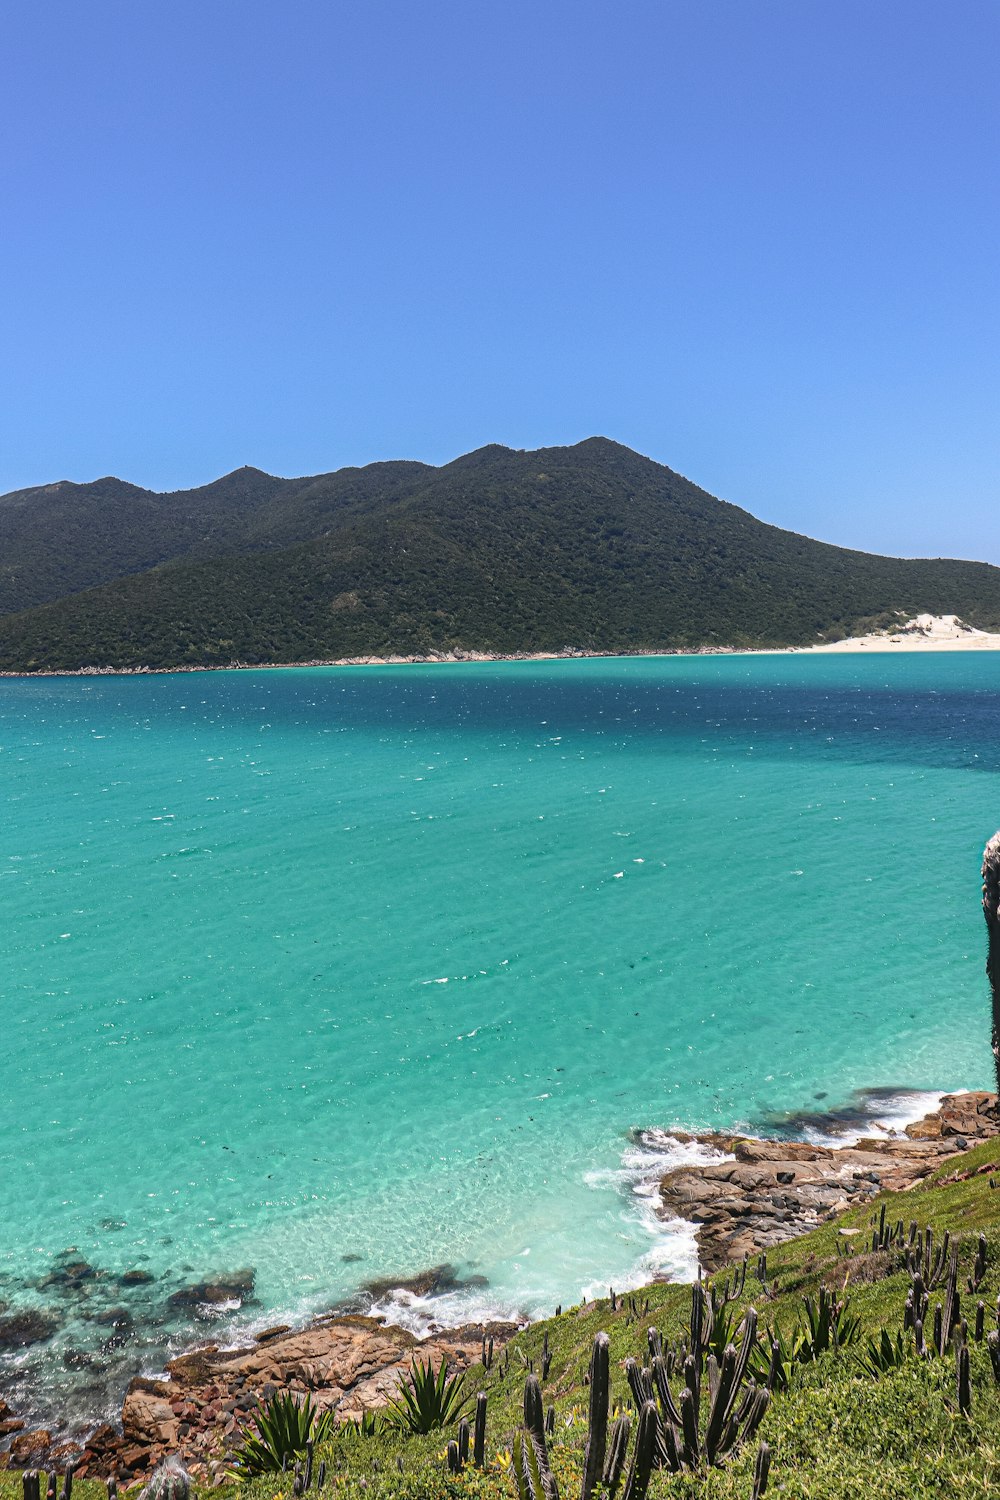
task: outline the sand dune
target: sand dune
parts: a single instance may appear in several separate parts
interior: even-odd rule
[[[919,614],[912,619],[900,622],[899,626],[893,629],[810,647],[792,649],[819,652],[894,651],[1000,650],[1000,634],[986,632],[968,625],[955,615]]]

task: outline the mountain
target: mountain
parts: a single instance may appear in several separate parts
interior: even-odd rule
[[[842,636],[901,612],[955,613],[981,628],[1000,629],[1000,570],[982,563],[884,558],[823,544],[763,523],[736,506],[716,499],[669,469],[605,439],[592,438],[575,446],[524,452],[491,445],[438,468],[416,463],[387,463],[288,481],[245,468],[201,489],[158,495],[115,480],[49,486],[0,498],[0,669],[26,670],[259,662],[469,650],[508,652],[575,648],[608,652],[802,644]]]

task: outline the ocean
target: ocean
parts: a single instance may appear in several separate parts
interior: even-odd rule
[[[0,680],[0,869],[3,1047],[0,1105],[0,1344],[0,1389],[33,1418],[64,1432],[116,1413],[127,1380],[197,1338],[227,1339],[336,1305],[371,1306],[417,1329],[484,1315],[542,1314],[600,1289],[694,1272],[691,1230],[656,1218],[654,1179],[683,1152],[659,1133],[668,1126],[781,1130],[799,1115],[821,1136],[839,1110],[899,1119],[921,1114],[938,1091],[991,1086],[990,1017],[978,875],[982,845],[1000,822],[1000,654],[655,657],[648,658]],[[192,1308],[185,1287],[253,1269],[253,1294]],[[440,1266],[438,1296],[376,1290]]]

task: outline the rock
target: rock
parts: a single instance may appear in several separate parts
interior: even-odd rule
[[[905,1189],[928,1175],[942,1161],[953,1159],[975,1140],[1000,1135],[1000,1109],[996,1095],[978,1094],[943,1096],[939,1110],[908,1127],[905,1136],[866,1137],[851,1147],[833,1148],[806,1142],[762,1141],[716,1135],[696,1138],[702,1143],[727,1154],[729,1159],[682,1167],[665,1174],[660,1183],[660,1207],[665,1216],[683,1218],[696,1225],[700,1261],[706,1272],[716,1271],[733,1260],[780,1243],[811,1228],[845,1208],[851,1198],[864,1200],[884,1189]]]
[[[432,1268],[408,1279],[378,1278],[364,1283],[362,1290],[370,1295],[373,1301],[378,1301],[391,1292],[402,1291],[415,1296],[424,1297],[456,1290],[464,1284],[458,1277],[455,1267],[446,1263]]]
[[[244,1301],[253,1294],[256,1273],[252,1267],[205,1281],[199,1282],[180,1289],[168,1297],[168,1305],[175,1309],[193,1309],[201,1305],[217,1305],[232,1301]]]
[[[22,1432],[13,1438],[9,1449],[11,1460],[17,1465],[22,1467],[33,1461],[36,1462],[47,1454],[52,1444],[51,1433],[43,1428],[27,1432]]]
[[[108,1326],[118,1328],[126,1328],[131,1327],[133,1320],[131,1311],[127,1307],[121,1306],[114,1306],[92,1315],[92,1321],[102,1326]]]
[[[84,1283],[97,1279],[101,1274],[97,1269],[83,1259],[65,1259],[61,1258],[39,1284],[42,1288],[59,1287],[69,1290],[74,1290],[82,1287]]]
[[[176,1451],[197,1474],[201,1465],[219,1461],[232,1446],[247,1415],[277,1391],[308,1391],[318,1411],[335,1410],[338,1420],[387,1404],[415,1357],[428,1358],[436,1365],[444,1358],[455,1371],[478,1361],[484,1333],[500,1347],[517,1329],[511,1324],[473,1325],[437,1333],[420,1342],[402,1328],[383,1324],[379,1319],[355,1316],[326,1317],[303,1329],[279,1332],[244,1349],[221,1349],[214,1345],[193,1350],[168,1363],[168,1380],[134,1379],[129,1388],[122,1411],[123,1435],[106,1426],[91,1435],[78,1472],[93,1477],[112,1475],[131,1480],[147,1474],[167,1451]]]
[[[153,1283],[155,1279],[152,1273],[142,1269],[129,1269],[118,1279],[123,1287],[128,1287]]]
[[[169,1400],[161,1393],[166,1382],[156,1383],[160,1388],[157,1392],[149,1388],[154,1383],[141,1380],[132,1382],[122,1407],[122,1423],[124,1436],[127,1442],[148,1448],[154,1445],[171,1446],[178,1440],[179,1423],[173,1412]]]
[[[58,1327],[58,1322],[52,1315],[35,1309],[25,1309],[19,1312],[8,1314],[0,1318],[0,1350],[21,1348],[45,1341],[53,1336]]]

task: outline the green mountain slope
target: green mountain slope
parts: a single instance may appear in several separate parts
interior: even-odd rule
[[[574,447],[522,452],[492,446],[437,469],[415,464],[387,464],[306,480],[270,480],[257,499],[218,503],[218,528],[180,546],[168,561],[60,600],[0,619],[0,667],[8,670],[271,661],[453,650],[558,650],[567,646],[599,651],[798,644],[841,635],[893,611],[955,613],[984,628],[1000,628],[1000,569],[978,563],[883,558],[838,548],[766,525],[737,507],[717,500],[673,472],[605,439],[591,439]]]
[[[384,504],[406,492],[428,469],[420,463],[387,463],[288,481],[245,467],[199,489],[158,494],[110,477],[82,485],[63,482],[0,496],[0,615],[28,608],[180,558],[203,558],[282,546],[320,534],[342,517],[374,503]]]

